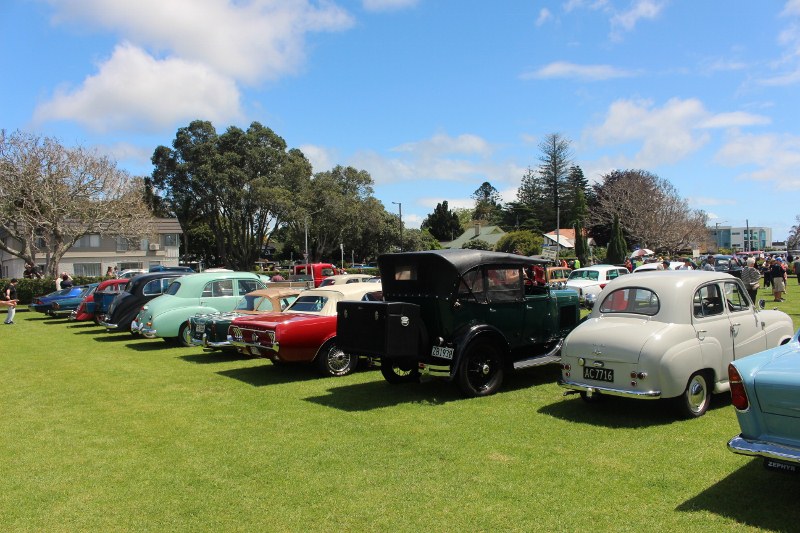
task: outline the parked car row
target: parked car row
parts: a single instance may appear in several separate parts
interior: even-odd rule
[[[628,276],[625,269],[603,265],[574,270],[567,281],[590,281],[578,290],[531,283],[525,272],[544,262],[511,254],[470,250],[444,250],[383,255],[379,259],[380,283],[365,283],[367,276],[337,276],[327,281],[308,280],[319,288],[306,289],[275,283],[267,287],[258,275],[240,272],[212,272],[184,275],[172,271],[135,276],[115,298],[99,322],[111,330],[126,330],[136,335],[211,350],[228,350],[270,359],[274,363],[312,363],[326,376],[342,376],[353,372],[362,361],[379,365],[384,379],[392,384],[416,382],[423,375],[454,382],[465,396],[486,396],[499,391],[508,372],[551,363],[561,363],[559,385],[593,404],[607,396],[673,402],[683,417],[698,418],[708,410],[714,393],[730,393],[743,432],[728,443],[732,452],[765,457],[769,467],[794,471],[800,463],[800,362],[800,340],[788,315],[752,302],[741,280],[725,272],[689,271],[651,271]],[[70,294],[95,291],[96,310],[118,286],[94,284],[41,297],[30,307],[40,310],[66,305]],[[581,320],[579,306],[591,297],[595,301],[588,316]]]

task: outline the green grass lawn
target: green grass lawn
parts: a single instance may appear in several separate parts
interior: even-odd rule
[[[711,410],[699,420],[676,420],[667,405],[610,398],[600,405],[587,405],[556,386],[557,367],[534,369],[513,375],[499,395],[480,399],[461,399],[452,385],[438,381],[396,388],[385,383],[377,371],[361,371],[344,378],[319,378],[310,367],[279,367],[262,360],[206,354],[198,349],[168,347],[163,341],[108,334],[96,326],[48,319],[37,313],[20,312],[15,325],[0,328],[0,531],[503,531],[644,531],[797,530],[800,514],[796,501],[800,478],[766,472],[759,461],[728,453],[725,442],[739,430],[727,396],[716,396]],[[789,312],[800,326],[800,288],[793,277],[785,303],[767,304]]]

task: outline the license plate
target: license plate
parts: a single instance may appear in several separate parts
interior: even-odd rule
[[[609,369],[598,367],[593,367],[585,366],[583,372],[583,378],[596,381],[613,382],[614,380],[614,373],[613,369]]]
[[[443,347],[439,346],[433,346],[431,354],[432,356],[452,360],[454,352],[454,348]]]
[[[199,333],[203,333],[205,330],[205,324],[199,323],[197,324],[196,325],[196,332]]]

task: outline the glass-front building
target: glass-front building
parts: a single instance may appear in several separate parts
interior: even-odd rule
[[[736,252],[745,251],[753,251],[764,250],[772,244],[772,233],[771,228],[754,226],[744,227],[737,227],[717,225],[709,227],[710,241],[713,247],[717,249],[723,248],[732,250]]]

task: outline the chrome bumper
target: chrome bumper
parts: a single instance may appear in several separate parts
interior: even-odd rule
[[[49,312],[50,316],[57,317],[68,316],[71,312],[72,314],[72,310],[51,309]]]
[[[661,396],[661,391],[633,391],[617,389],[601,386],[590,385],[559,379],[557,385],[571,390],[593,394],[597,393],[606,395],[642,399],[659,399]]]
[[[202,339],[191,338],[191,343],[193,346],[197,346],[209,349],[217,349],[228,348],[232,346],[232,343],[228,341],[209,342],[206,334],[203,334]]]
[[[732,438],[727,445],[729,450],[734,453],[751,456],[758,456],[785,462],[796,463],[800,463],[800,448],[793,447],[764,441],[744,439],[741,434]]]

